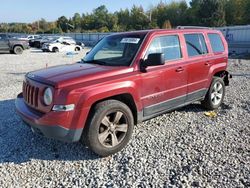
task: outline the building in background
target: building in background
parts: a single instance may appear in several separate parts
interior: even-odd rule
[[[229,48],[229,54],[250,54],[250,25],[245,25],[247,26],[237,26],[225,27],[217,28],[222,31],[225,37],[228,42]]]

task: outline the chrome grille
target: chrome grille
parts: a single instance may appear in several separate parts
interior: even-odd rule
[[[24,99],[26,102],[27,103],[32,106],[37,107],[38,107],[39,90],[39,88],[34,86],[32,86],[29,84],[25,82],[23,82],[23,95]]]

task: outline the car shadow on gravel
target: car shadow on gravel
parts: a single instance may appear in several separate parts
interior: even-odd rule
[[[21,76],[25,76],[23,75],[27,74],[27,72],[8,72],[10,73],[6,73],[10,75]]]
[[[37,51],[32,51],[29,53],[42,54],[49,54],[49,52]]]
[[[11,54],[11,53],[7,51],[5,52],[0,52],[0,55],[14,55],[16,54]]]
[[[197,103],[193,103],[191,104],[190,104],[186,106],[182,107],[176,110],[179,112],[202,112],[206,110],[199,104]]]
[[[5,163],[12,163],[19,164],[27,162],[34,160],[47,160],[51,161],[55,160],[60,161],[69,161],[90,160],[94,160],[99,158],[99,157],[83,145],[79,143],[65,143],[45,138],[32,132],[29,127],[25,125],[15,111],[15,99],[0,101],[0,160],[0,164]]]
[[[205,112],[208,110],[206,109],[199,103],[192,103],[192,104],[185,106],[179,109],[176,110],[179,112]],[[219,108],[218,110],[221,111],[231,110],[233,108],[230,105],[223,102]]]

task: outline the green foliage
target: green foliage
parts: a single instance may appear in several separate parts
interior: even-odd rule
[[[228,25],[236,25],[249,24],[249,5],[250,1],[248,0],[227,0],[226,3],[225,7],[226,17],[226,21]]]
[[[60,27],[63,32],[68,32],[68,25],[67,25],[69,21],[65,16],[60,16],[62,17],[58,18],[57,22],[57,26],[59,29]]]
[[[114,13],[109,12],[105,5],[98,7],[88,14],[83,14],[75,13],[71,19],[64,16],[59,17],[55,22],[48,22],[43,18],[31,24],[19,23],[0,23],[0,32],[34,33],[55,33],[78,32],[110,32],[125,31],[158,28],[173,28],[179,25],[192,25],[214,27],[229,25],[235,25],[250,24],[250,0],[192,0],[188,6],[185,0],[179,0],[177,1],[172,1],[169,3],[165,3],[162,1],[148,10],[144,10],[141,6],[134,6],[130,9],[122,9]]]
[[[177,2],[173,2],[169,4],[161,3],[156,6],[153,10],[152,14],[154,18],[156,18],[157,25],[161,28],[165,28],[166,26],[166,21],[170,21],[170,25],[176,26],[181,25],[187,25],[189,24],[187,21],[188,6],[186,2],[187,1],[179,1]]]

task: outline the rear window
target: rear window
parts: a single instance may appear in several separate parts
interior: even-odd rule
[[[185,34],[185,39],[187,46],[188,53],[189,57],[198,56],[198,55],[207,54],[208,52],[204,37],[202,34]]]
[[[219,34],[208,34],[209,39],[212,47],[213,52],[215,53],[224,52],[225,50],[223,43]]]

